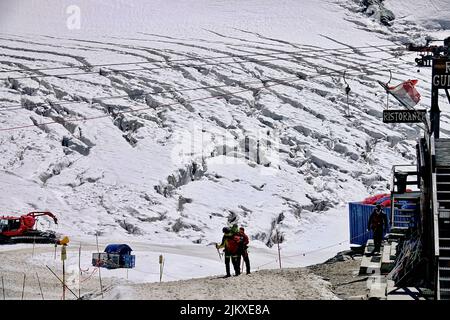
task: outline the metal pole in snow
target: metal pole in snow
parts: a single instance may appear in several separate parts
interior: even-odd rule
[[[65,292],[66,288],[65,279],[65,262],[63,259],[62,264],[62,270],[63,274],[62,278],[63,286],[63,300],[65,300]]]
[[[24,298],[24,293],[25,285],[26,275],[24,272],[23,287],[22,292],[22,296],[21,300],[25,299]]]
[[[35,235],[33,238],[33,246],[32,253],[32,257],[34,257],[35,247]]]
[[[276,230],[277,240],[278,253],[279,259],[279,263],[280,269],[282,269],[281,260],[280,248],[279,243],[279,236],[278,229]]]
[[[4,281],[3,274],[1,278],[2,278],[2,286],[3,296],[3,300],[6,300],[5,291],[4,285]]]
[[[47,264],[46,266],[47,268],[58,280],[58,282],[59,280],[62,284],[63,282],[53,270],[49,267],[48,266]],[[70,288],[66,286],[66,287],[77,299],[79,298]]]
[[[219,248],[217,246],[217,245],[216,243],[216,247],[219,257],[219,258],[222,262],[222,258]]]
[[[101,291],[102,299],[104,298],[103,293],[102,281],[101,276],[101,267],[99,264],[98,268],[99,272],[99,277],[100,287]],[[97,251],[99,260],[100,260],[100,256],[98,240],[98,233],[96,233],[96,239]]]
[[[81,297],[81,280],[80,282],[81,276],[81,243],[80,241],[79,252],[79,264],[78,262],[79,266],[78,285],[78,296]]]
[[[37,271],[36,274],[37,278],[40,291],[42,298],[42,300],[45,300],[44,297],[40,281]]]
[[[160,272],[160,283],[162,280],[163,270],[164,260],[163,255],[161,255],[159,256]]]

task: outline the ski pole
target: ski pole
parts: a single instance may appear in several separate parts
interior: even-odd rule
[[[218,247],[217,248],[217,244],[216,243],[216,248],[220,259],[222,262],[222,257]]]

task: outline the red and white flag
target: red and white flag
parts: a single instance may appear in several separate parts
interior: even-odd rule
[[[388,92],[392,94],[397,100],[408,107],[414,107],[420,100],[421,96],[417,90],[416,91],[415,86],[419,80],[408,80],[398,85],[393,87],[387,87]]]

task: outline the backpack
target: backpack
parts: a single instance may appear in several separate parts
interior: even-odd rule
[[[227,244],[226,248],[228,253],[233,254],[237,254],[240,248],[241,238],[239,235],[234,235],[227,239]]]

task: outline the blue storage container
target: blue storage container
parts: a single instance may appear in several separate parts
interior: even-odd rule
[[[349,212],[350,234],[350,244],[357,245],[365,245],[368,239],[373,238],[373,232],[371,231],[367,232],[367,227],[369,218],[376,205],[363,204],[359,202],[349,203]],[[398,208],[394,208],[394,218],[395,220],[394,227],[414,227],[418,225],[418,221],[417,210],[416,214],[409,217],[401,217],[402,213],[398,211]],[[419,210],[418,206],[406,200],[396,202],[396,206],[400,206],[402,209]],[[392,227],[391,218],[391,207],[387,207],[382,209],[386,213],[388,222],[388,231]]]

